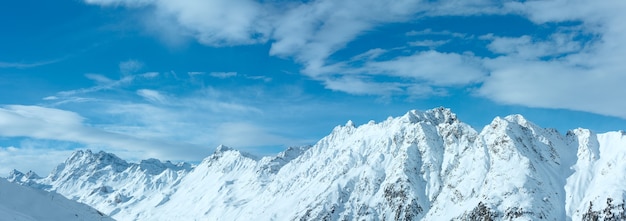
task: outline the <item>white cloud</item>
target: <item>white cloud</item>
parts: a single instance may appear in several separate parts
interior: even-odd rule
[[[449,30],[439,31],[434,31],[431,29],[423,29],[425,30],[416,31],[418,30],[413,30],[406,33],[404,34],[407,36],[415,36],[434,35],[449,36],[459,38],[466,38],[467,36],[467,34],[455,32],[447,31]]]
[[[273,14],[268,6],[252,0],[180,0],[176,1],[162,0],[86,0],[85,3],[109,6],[115,6],[124,5],[132,8],[145,6],[153,9],[153,14],[149,15],[150,19],[146,19],[149,23],[151,29],[155,29],[168,40],[179,41],[168,31],[177,30],[177,33],[183,33],[196,39],[203,44],[214,46],[225,46],[241,44],[251,44],[266,41],[267,37],[271,31],[269,24],[269,16]],[[155,27],[164,24],[170,24],[170,26],[162,27]],[[176,24],[179,27],[173,28],[169,27]],[[157,18],[160,21],[152,21]]]
[[[347,92],[352,94],[363,95],[390,95],[403,92],[404,84],[396,83],[383,83],[374,81],[364,77],[350,76],[345,76],[338,78],[330,78],[325,80],[324,83],[326,88],[331,90]]]
[[[478,90],[478,94],[502,103],[523,105],[532,107],[555,108],[561,108],[591,112],[600,114],[626,118],[626,113],[622,112],[626,107],[625,102],[619,102],[626,92],[622,82],[626,82],[626,75],[613,72],[612,67],[594,67],[590,69],[571,64],[566,61],[526,61],[509,57],[503,57],[488,61],[485,63],[492,71],[491,76],[484,82],[482,87]]]
[[[409,42],[410,47],[411,46],[418,47],[422,47],[435,48],[445,44],[449,42],[448,41],[440,40],[441,41],[425,40],[418,40],[420,41],[415,41]]]
[[[50,60],[34,62],[29,63],[25,62],[4,62],[0,61],[0,68],[21,68],[19,69],[37,67],[47,65],[57,63],[66,59],[66,57],[62,57],[64,58],[61,58]]]
[[[125,76],[118,80],[108,82],[102,81],[98,82],[97,81],[98,85],[92,87],[66,91],[62,91],[57,93],[58,98],[59,97],[69,97],[77,95],[90,93],[104,90],[108,90],[125,85],[126,85],[132,82],[136,76],[128,75],[130,76]]]
[[[184,96],[177,96],[173,94],[164,95],[161,91],[149,89],[142,89],[135,92],[151,103],[110,100],[103,100],[91,104],[87,104],[90,108],[90,115],[107,116],[109,122],[104,122],[97,126],[107,131],[123,134],[128,134],[146,140],[167,140],[173,142],[190,143],[199,146],[205,146],[209,148],[219,145],[214,135],[216,125],[234,120],[241,120],[245,118],[252,121],[255,117],[263,114],[263,110],[245,103],[241,100],[246,97],[240,94],[235,95],[230,92],[225,92],[208,87],[197,90]]]
[[[577,53],[581,51],[583,47],[583,42],[573,40],[576,36],[572,34],[556,33],[549,37],[549,40],[535,40],[530,36],[526,35],[519,37],[486,37],[483,39],[488,39],[492,42],[486,47],[496,53],[519,57],[522,59],[540,59],[546,57],[557,57],[573,53]]]
[[[392,60],[382,61],[373,61],[365,64],[362,70],[363,72],[374,75],[384,75],[395,76],[413,79],[420,81],[424,81],[432,85],[441,86],[446,86],[465,85],[480,82],[487,74],[483,69],[480,60],[470,55],[463,55],[452,53],[442,53],[434,51],[418,52],[410,56],[397,57]]]
[[[237,76],[237,72],[212,72],[208,74],[212,77],[223,79],[224,79]]]
[[[0,156],[3,160],[0,163],[0,177],[6,177],[11,170],[16,169],[25,173],[29,171],[33,171],[41,176],[45,176],[50,173],[52,168],[63,162],[65,159],[71,155],[72,150],[58,150],[47,148],[19,147],[21,148],[11,146],[7,147],[0,147]]]
[[[163,19],[181,33],[207,45],[220,46],[271,42],[270,55],[293,59],[303,66],[301,73],[321,82],[329,89],[355,94],[382,95],[409,93],[413,91],[420,93],[445,94],[445,87],[477,86],[476,94],[503,103],[540,107],[572,109],[623,117],[621,105],[615,103],[626,88],[615,82],[623,82],[626,68],[623,59],[626,55],[626,26],[622,25],[626,17],[626,2],[575,0],[518,1],[464,0],[430,1],[407,0],[393,1],[363,0],[319,0],[299,2],[239,0],[232,1],[222,0],[203,1],[199,0],[170,1],[166,0],[141,1],[87,0],[91,4],[110,5],[145,6],[153,11],[154,18]],[[570,22],[545,38],[538,38],[534,35],[500,37],[497,33],[481,38],[489,43],[487,48],[497,54],[497,58],[483,58],[461,53],[446,53],[435,51],[419,52],[409,56],[387,53],[389,49],[371,50],[352,58],[358,60],[329,60],[330,56],[342,49],[359,36],[387,23],[416,21],[425,16],[471,16],[485,14],[513,14],[525,16],[537,25],[559,26],[561,22]],[[459,32],[425,30],[404,33],[408,37],[435,35],[446,35],[457,38],[473,38]],[[444,43],[420,38],[414,45],[434,47]],[[568,99],[573,94],[579,102]]]
[[[361,95],[380,95],[387,96],[397,94],[407,94],[413,98],[421,98],[429,96],[442,96],[447,94],[444,87],[458,87],[482,82],[487,76],[487,70],[483,67],[481,59],[468,54],[443,53],[432,51],[419,52],[408,56],[401,56],[388,60],[378,61],[373,59],[388,51],[374,49],[354,57],[350,61],[366,60],[360,67],[351,66],[347,63],[339,63],[332,66],[327,66],[325,72],[330,73],[341,73],[345,75],[338,77],[320,77],[327,89]],[[378,80],[374,78],[383,76],[388,80]]]
[[[349,60],[353,61],[366,60],[370,60],[375,59],[384,54],[388,52],[389,51],[384,49],[378,48],[373,48],[375,49],[371,49],[354,57]]]
[[[89,73],[84,75],[86,76],[85,77],[89,79],[94,81],[99,84],[108,84],[113,82],[114,81],[110,79],[105,76],[99,74]]]
[[[122,87],[129,85],[134,81],[138,79],[154,79],[159,76],[159,72],[148,72],[143,74],[133,75],[129,74],[124,76],[117,80],[113,80],[106,77],[102,75],[96,74],[86,74],[85,76],[89,79],[93,80],[98,84],[95,86],[86,88],[82,88],[73,90],[65,91],[58,92],[56,96],[49,96],[45,98],[51,98],[62,99],[65,101],[75,100],[76,101],[82,101],[87,98],[75,97],[81,95],[87,94],[100,91],[109,90]]]
[[[275,31],[273,37],[276,41],[272,45],[270,54],[274,55],[294,58],[305,65],[303,72],[311,76],[316,76],[323,72],[326,60],[331,54],[344,47],[349,42],[364,32],[382,23],[402,21],[409,19],[416,13],[423,11],[420,2],[411,0],[387,2],[383,1],[359,1],[353,0],[345,1],[319,0],[310,2],[298,6],[287,12],[275,25]]]
[[[265,76],[246,76],[246,78],[254,80],[261,80],[267,83],[268,82],[272,81],[272,78]]]
[[[137,153],[147,157],[158,157],[164,159],[193,159],[195,154],[207,152],[197,146],[183,143],[177,143],[154,139],[143,139],[126,134],[122,134],[108,131],[86,125],[83,117],[73,112],[57,109],[34,106],[10,105],[0,108],[0,136],[9,137],[28,137],[38,139],[44,139],[73,142],[78,143],[108,146],[112,149],[123,149]]]
[[[159,92],[154,90],[146,89],[139,89],[141,90],[137,90],[137,94],[141,96],[145,99],[149,101],[158,103],[162,103],[166,102],[167,98]]]
[[[145,6],[151,4],[155,2],[155,0],[83,0],[87,3],[92,4],[97,4],[107,6],[118,6],[123,5],[131,7],[136,7]]]
[[[157,72],[148,72],[144,73],[140,75],[141,77],[149,79],[158,77],[160,74]]]
[[[131,60],[133,59],[125,61],[119,63],[119,69],[122,74],[127,75],[136,73],[138,71],[143,68],[144,64],[143,63],[136,60]]]
[[[345,75],[337,64],[327,64],[328,57],[368,30],[386,23],[408,21],[424,15],[460,15],[497,12],[499,4],[484,0],[429,2],[414,0],[406,0],[389,2],[373,0],[349,0],[343,1],[323,0],[296,2],[237,0],[233,1],[219,0],[206,1],[194,0],[172,1],[161,0],[145,1],[119,1],[91,0],[86,3],[105,5],[115,5],[126,4],[130,6],[143,5],[150,5],[155,19],[172,21],[168,27],[174,25],[186,31],[181,31],[206,45],[217,46],[271,42],[270,55],[292,58],[303,65],[302,73],[312,78],[326,83],[329,88],[349,88],[347,87],[335,87],[329,79],[344,79],[333,75]],[[413,42],[418,45],[434,47],[443,43],[435,41]],[[370,51],[369,59],[375,58],[385,52],[379,51]],[[377,84],[386,87],[378,91],[389,91],[388,84]],[[351,89],[347,92],[360,90]],[[224,74],[219,76],[232,76]]]
[[[569,21],[581,23],[564,31],[560,30],[552,35],[546,40],[538,40],[528,36],[522,36],[518,38],[504,38],[494,37],[489,49],[504,55],[494,59],[486,59],[485,64],[492,72],[477,92],[480,95],[502,103],[515,104],[533,107],[560,108],[590,112],[617,117],[626,118],[624,111],[626,104],[617,101],[623,100],[626,89],[621,82],[626,82],[626,64],[622,61],[626,54],[626,45],[622,39],[626,39],[626,29],[623,25],[626,16],[623,12],[626,8],[626,3],[603,1],[594,2],[588,1],[535,1],[508,3],[508,7],[525,15],[538,24]],[[595,37],[582,43],[585,35]]]
[[[231,145],[235,147],[251,147],[274,146],[304,145],[301,140],[297,140],[286,138],[259,126],[244,122],[228,122],[219,125],[216,129],[217,134],[216,139],[220,144]]]
[[[188,72],[188,75],[192,77],[195,76],[203,75],[207,73],[205,72]]]

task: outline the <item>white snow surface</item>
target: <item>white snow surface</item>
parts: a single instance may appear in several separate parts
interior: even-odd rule
[[[175,165],[153,159],[136,164],[126,162],[109,153],[102,152],[78,151],[46,177],[14,171],[8,180],[29,186],[60,193],[67,197],[92,206],[118,220],[480,220],[484,219],[505,220],[581,220],[596,217],[600,220],[613,218],[624,219],[624,203],[626,188],[626,137],[623,131],[597,134],[585,129],[572,130],[563,135],[553,129],[544,129],[517,115],[496,118],[479,133],[459,119],[447,108],[437,108],[423,112],[414,110],[400,117],[391,118],[379,123],[372,122],[357,127],[350,121],[344,126],[338,126],[328,135],[311,147],[292,147],[274,157],[259,158],[225,146],[218,147],[214,153],[195,166],[184,164]]]
[[[103,221],[114,220],[100,213],[96,210],[86,205],[67,199],[61,195],[12,183],[4,179],[0,179],[0,220],[33,221],[43,220],[84,221]]]

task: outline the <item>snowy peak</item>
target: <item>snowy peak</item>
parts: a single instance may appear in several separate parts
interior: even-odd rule
[[[216,148],[215,153],[219,153],[229,151],[234,151],[234,149],[226,146],[224,145],[220,145]]]
[[[458,121],[456,115],[450,109],[442,107],[433,109],[423,112],[416,110],[412,110],[408,112],[400,118],[404,121],[412,123],[425,122],[429,122],[435,125],[442,124],[442,123],[451,124]]]
[[[30,171],[25,174],[15,169],[10,172],[8,177],[6,178],[11,181],[12,180],[32,179],[37,179],[42,178],[35,173],[36,172]]]
[[[259,165],[259,170],[264,172],[274,174],[278,172],[283,166],[302,155],[306,151],[312,147],[310,146],[302,146],[300,147],[290,147],[273,157],[265,157],[260,160]]]
[[[352,121],[334,128],[332,132],[312,146],[291,147],[276,155],[261,158],[221,145],[198,165],[178,164],[149,159],[136,163],[129,163],[105,152],[78,151],[46,178],[14,171],[11,177],[42,189],[58,191],[68,197],[88,204],[119,220],[417,220],[626,220],[624,208],[626,192],[626,136],[623,131],[597,134],[585,129],[575,129],[564,135],[553,129],[546,129],[534,124],[520,115],[497,117],[479,132],[459,120],[455,114],[445,107],[425,111],[412,110],[402,116],[356,126]]]
[[[8,175],[7,180],[9,180],[11,182],[21,181],[24,178],[25,174],[15,169],[14,169],[9,173],[9,177]]]
[[[6,178],[9,182],[13,182],[27,186],[39,187],[40,189],[42,186],[32,181],[35,180],[40,179],[42,178],[35,173],[36,172],[30,171],[25,174],[15,169],[10,172],[8,177]]]
[[[513,150],[531,159],[538,159],[542,161],[549,161],[560,165],[560,158],[559,153],[565,153],[570,152],[562,136],[555,129],[544,129],[528,121],[522,115],[511,115],[504,118],[496,117],[481,133],[482,136],[487,138],[487,144],[490,149],[496,148],[494,152],[496,156],[504,156],[502,152],[498,152],[497,148],[505,151],[509,151]]]
[[[143,212],[143,208],[153,208],[163,202],[167,202],[167,193],[188,173],[193,169],[191,165],[187,163],[174,164],[168,161],[162,162],[156,159],[149,159],[136,163],[129,163],[113,154],[101,151],[95,153],[89,150],[84,151],[80,150],[75,152],[66,160],[55,168],[47,177],[41,178],[33,176],[29,178],[23,178],[19,183],[23,185],[59,193],[69,198],[92,206],[105,213],[118,219],[120,215],[129,219]],[[19,177],[18,173],[13,177]],[[129,208],[130,204],[134,207]]]
[[[414,110],[408,111],[405,115],[396,118],[390,117],[383,122],[377,123],[373,120],[363,125],[357,126],[350,120],[344,125],[335,127],[330,135],[324,138],[334,137],[334,134],[350,134],[359,130],[370,130],[365,128],[371,128],[375,127],[383,129],[385,128],[392,129],[398,129],[401,127],[411,127],[410,124],[429,124],[434,126],[443,125],[463,124],[466,128],[473,131],[471,128],[458,120],[456,114],[447,108],[441,107],[425,111]]]
[[[232,157],[242,157],[250,159],[256,161],[258,160],[258,157],[254,155],[223,145],[219,145],[211,156],[207,157],[204,161],[213,161],[217,160],[226,156],[232,156],[228,158],[232,160]]]
[[[578,146],[577,159],[576,163],[572,168],[574,172],[571,176],[567,178],[567,184],[565,188],[567,192],[566,203],[566,212],[574,220],[626,220],[626,211],[624,206],[626,202],[626,180],[624,172],[626,168],[626,136],[620,131],[597,134],[585,129],[578,129],[568,132],[568,136],[571,140],[578,141],[572,143]]]
[[[121,159],[114,154],[101,151],[94,153],[90,150],[82,151],[83,150],[78,150],[71,155],[65,162],[65,166],[73,166],[77,167],[88,166],[92,168],[101,168],[109,166],[117,172],[120,172],[126,169],[130,165],[126,161]]]
[[[191,168],[191,164],[187,163],[173,164],[169,161],[163,162],[157,159],[152,158],[150,159],[140,161],[138,165],[139,168],[149,174],[154,175],[160,174],[167,169],[174,171],[186,170],[190,170]]]
[[[599,144],[597,135],[591,131],[586,129],[579,128],[577,129],[568,131],[566,135],[569,143],[577,148],[577,158],[579,163],[586,162],[592,162],[596,160],[600,157],[599,154],[599,148],[600,144]]]

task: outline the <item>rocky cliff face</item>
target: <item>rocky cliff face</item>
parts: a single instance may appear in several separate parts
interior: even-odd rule
[[[136,164],[128,163],[108,153],[77,152],[45,178],[35,176],[15,175],[13,181],[60,193],[68,197],[90,205],[120,220],[537,220],[614,220],[624,216],[624,196],[626,191],[626,136],[621,131],[597,135],[585,129],[572,130],[563,135],[554,130],[541,128],[518,115],[496,118],[479,132],[460,121],[449,109],[437,108],[425,112],[409,111],[406,115],[378,123],[372,122],[357,127],[351,122],[335,128],[329,135],[310,147],[290,148],[274,157],[258,158],[248,154],[223,146],[196,166],[173,164],[152,159]]]

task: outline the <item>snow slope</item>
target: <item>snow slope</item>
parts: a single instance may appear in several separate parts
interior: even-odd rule
[[[485,219],[508,220],[597,220],[625,219],[624,206],[626,187],[626,137],[622,131],[599,134],[583,129],[572,130],[563,135],[553,129],[544,129],[517,115],[496,118],[479,132],[459,120],[449,109],[438,108],[422,112],[414,110],[400,117],[391,118],[379,123],[372,122],[357,127],[350,121],[344,126],[338,126],[326,137],[310,147],[290,148],[274,157],[259,158],[224,146],[218,147],[214,153],[195,166],[164,163],[152,159],[138,164],[130,164],[108,153],[77,152],[45,178],[30,174],[14,175],[9,178],[15,182],[60,193],[68,197],[93,206],[119,220],[481,220]]]
[[[137,164],[129,163],[112,154],[103,152],[93,153],[89,150],[75,152],[63,163],[59,165],[45,178],[30,178],[17,171],[12,172],[8,180],[29,186],[59,193],[69,198],[92,206],[116,219],[123,220],[139,219],[144,213],[148,213],[158,205],[166,202],[174,187],[185,174],[193,168],[189,163],[175,165],[169,162],[164,162],[154,159],[144,160]]]
[[[600,220],[626,220],[625,207],[624,203],[626,196],[626,134],[622,131],[597,134],[585,129],[578,129],[569,133],[575,135],[575,139],[579,142],[572,142],[578,145],[577,158],[576,164],[572,167],[574,171],[573,175],[567,178],[567,184],[565,188],[567,195],[566,201],[567,205],[566,210],[567,214],[571,216],[573,220],[595,220],[596,218]]]
[[[13,220],[26,221],[49,220],[64,220],[68,221],[75,220],[114,220],[86,205],[69,200],[59,194],[47,192],[11,183],[4,179],[0,179],[0,220]]]

